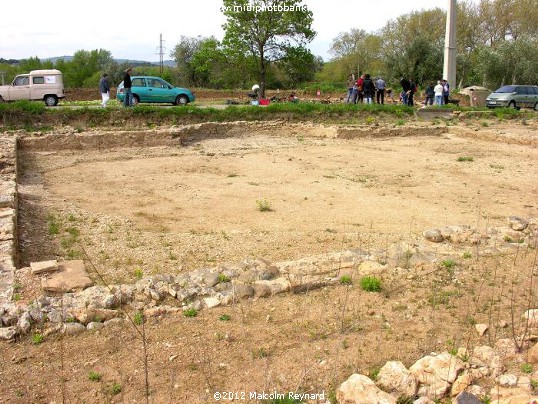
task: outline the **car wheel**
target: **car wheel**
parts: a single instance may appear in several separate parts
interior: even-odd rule
[[[538,111],[538,102],[534,104],[534,110],[537,111]]]
[[[58,100],[56,96],[52,95],[48,95],[44,97],[44,99],[45,105],[50,106],[55,106],[58,104]]]
[[[181,95],[177,96],[175,103],[177,105],[187,105],[189,101],[187,96],[185,95]]]
[[[513,109],[517,109],[517,107],[515,101],[510,101],[508,105],[508,107]]]
[[[132,98],[132,105],[135,106],[140,103],[140,100],[138,95],[134,94]]]

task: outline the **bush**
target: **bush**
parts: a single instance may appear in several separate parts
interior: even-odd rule
[[[362,289],[369,292],[380,292],[382,288],[381,285],[381,280],[378,278],[374,276],[365,276],[361,278],[360,283]]]

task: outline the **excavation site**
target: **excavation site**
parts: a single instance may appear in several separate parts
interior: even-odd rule
[[[328,125],[279,121],[216,123],[120,130],[102,128],[78,130],[68,126],[46,133],[5,134],[3,175],[11,182],[3,187],[10,196],[3,215],[16,223],[3,254],[13,259],[13,270],[4,272],[1,312],[2,347],[0,356],[1,402],[216,402],[215,393],[234,392],[248,402],[265,402],[270,392],[311,394],[305,402],[345,402],[340,386],[355,372],[374,379],[387,361],[400,361],[408,368],[424,355],[468,349],[472,358],[473,347],[509,340],[517,346],[503,358],[502,372],[519,374],[532,340],[521,316],[536,304],[536,246],[538,223],[538,139],[536,122],[496,122],[486,126],[477,121],[452,124],[425,122],[371,125]],[[442,393],[419,390],[428,383],[419,380],[414,392],[383,391],[395,397],[450,397],[451,384]],[[492,372],[468,383],[488,396],[498,383]],[[487,331],[476,331],[485,323]]]

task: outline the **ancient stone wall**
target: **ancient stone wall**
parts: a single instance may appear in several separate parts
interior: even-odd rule
[[[13,293],[14,273],[17,262],[17,150],[15,138],[8,137],[6,138],[0,138],[0,240],[0,301],[10,301]]]

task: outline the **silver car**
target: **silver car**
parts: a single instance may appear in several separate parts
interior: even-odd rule
[[[506,85],[498,89],[489,95],[486,100],[486,106],[490,108],[501,107],[508,107],[517,109],[522,108],[532,108],[538,112],[538,86],[524,85]]]

